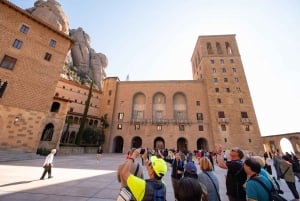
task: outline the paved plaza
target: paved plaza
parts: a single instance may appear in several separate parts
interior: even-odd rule
[[[119,164],[125,160],[125,154],[103,154],[101,161],[97,162],[95,158],[95,154],[89,154],[66,156],[55,156],[54,160],[53,177],[52,179],[39,180],[43,170],[42,165],[44,161],[44,157],[37,156],[26,160],[22,160],[23,156],[16,157],[11,161],[11,157],[0,152],[0,201],[111,201],[116,200],[119,190],[119,184],[116,178],[116,170]],[[220,185],[220,192],[222,201],[228,201],[225,188],[225,177],[226,171],[217,167],[215,171],[219,179]],[[167,200],[171,201],[175,200],[173,194],[170,176],[170,167],[167,174],[164,178],[167,185]],[[284,181],[279,181],[284,191],[284,195],[288,200],[292,200],[293,196],[288,189]],[[297,187],[299,193],[300,191],[300,182],[297,182]],[[144,167],[145,176],[147,174]]]

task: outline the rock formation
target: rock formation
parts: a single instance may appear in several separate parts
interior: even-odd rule
[[[46,1],[42,0],[38,0],[34,3],[34,7],[27,9],[28,12],[46,22],[61,31],[69,35],[74,40],[74,44],[71,50],[66,59],[66,63],[70,66],[75,67],[77,70],[78,75],[83,75],[88,77],[93,80],[95,85],[100,89],[102,88],[102,80],[106,77],[105,70],[107,66],[107,59],[105,55],[101,53],[96,53],[95,50],[90,47],[90,38],[88,34],[86,34],[82,28],[74,29],[70,30],[69,21],[60,4],[54,0],[48,0]]]
[[[90,39],[89,35],[85,33],[83,29],[80,26],[78,29],[74,29],[70,30],[70,35],[75,42],[71,50],[71,54],[73,61],[73,66],[74,66],[78,69],[79,73],[83,73],[87,74],[90,78],[94,80],[95,85],[97,85],[100,89],[102,86],[102,80],[106,77],[105,70],[106,66],[107,68],[107,59],[105,55],[101,53],[96,53],[95,50],[90,47]]]
[[[54,0],[49,0],[45,1],[41,0],[37,0],[34,4],[34,7],[27,9],[28,12],[37,17],[41,19],[59,30],[67,34],[69,33],[69,21],[60,4]]]

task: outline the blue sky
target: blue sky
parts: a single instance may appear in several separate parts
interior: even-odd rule
[[[117,76],[124,81],[129,73],[130,80],[192,80],[192,72],[190,59],[199,35],[212,35],[235,34],[238,44],[262,136],[295,132],[300,132],[300,89],[300,75],[299,62],[300,44],[298,40],[300,33],[300,0],[253,0],[249,1],[229,0],[153,0],[149,1],[127,0],[58,0],[68,17],[72,29],[82,27],[91,39],[91,46],[96,52],[100,52],[106,55],[108,59],[107,76]],[[10,0],[21,8],[28,8],[33,6],[35,0]]]

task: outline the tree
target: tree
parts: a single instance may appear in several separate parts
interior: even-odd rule
[[[92,94],[93,84],[93,80],[90,85],[89,93],[87,99],[85,103],[85,107],[82,119],[80,123],[80,125],[78,133],[76,137],[76,141],[75,142],[77,146],[81,145],[81,141],[83,133],[83,131],[85,127],[87,116],[90,104],[90,102]]]
[[[73,124],[73,120],[71,118],[67,118],[65,122],[67,125],[66,129],[63,133],[61,140],[62,143],[64,143],[68,142],[68,136],[69,138],[68,134],[70,126],[71,125]]]

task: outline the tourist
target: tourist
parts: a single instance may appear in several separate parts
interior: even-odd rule
[[[280,168],[282,172],[283,176],[283,178],[286,182],[286,183],[291,191],[294,197],[295,197],[295,201],[299,201],[299,195],[296,188],[295,181],[295,176],[292,167],[291,159],[291,155],[284,155],[283,154],[282,159],[280,162]]]
[[[103,150],[101,146],[102,145],[100,145],[97,150],[96,159],[99,163],[101,156],[103,152]]]
[[[50,153],[49,153],[45,159],[43,166],[44,170],[42,175],[40,179],[40,181],[41,179],[42,181],[48,172],[48,179],[52,178],[51,171],[52,171],[53,163],[54,156],[56,153],[56,149],[52,149]]]
[[[282,173],[280,169],[280,165],[281,157],[279,150],[277,150],[275,154],[274,152],[273,161],[273,165],[275,169],[276,173],[276,176],[277,180],[280,180],[280,177]]]
[[[180,159],[180,154],[177,150],[177,152],[175,152],[175,158],[171,159],[165,158],[159,151],[160,156],[167,162],[171,164],[172,168],[171,177],[172,184],[175,198],[176,198],[175,192],[176,192],[178,184],[178,181],[182,178],[184,171],[184,161]]]
[[[198,180],[206,187],[209,201],[220,201],[219,188],[219,182],[217,177],[213,171],[213,167],[210,161],[207,157],[202,157],[199,163],[200,169],[202,172],[198,174]]]
[[[247,176],[244,170],[243,165],[242,159],[244,156],[244,154],[240,148],[236,147],[232,149],[231,150],[229,156],[230,161],[225,162],[221,155],[223,150],[222,151],[222,146],[218,146],[216,150],[217,156],[216,154],[216,158],[218,166],[224,169],[228,169],[226,179],[226,185],[227,193],[229,200],[230,201],[246,201],[246,194],[245,190],[243,186],[247,179]]]
[[[142,167],[141,166],[137,160],[135,160],[130,169],[131,174],[133,174],[133,175],[143,179],[144,178],[143,171]],[[120,173],[121,169],[122,169],[126,162],[126,161],[120,165],[119,166],[117,172],[117,179],[120,183],[121,184],[121,188],[124,187],[128,186],[126,185],[126,181],[121,178]],[[132,156],[132,154],[135,149],[131,149],[133,150],[128,151],[128,153],[126,157],[126,160],[130,160],[130,159]]]
[[[263,201],[270,200],[269,195],[270,197],[270,192],[272,188],[272,182],[267,179],[266,177],[259,174],[261,170],[261,166],[257,160],[253,158],[249,158],[245,160],[244,165],[244,169],[249,178],[246,185],[246,196],[247,194],[248,201],[252,200],[259,201]]]
[[[189,177],[183,177],[183,178],[179,180],[178,184],[177,199],[179,201],[202,201],[202,194],[203,194],[201,186],[199,181],[196,179]]]
[[[167,173],[167,167],[166,163],[163,159],[152,156],[148,161],[146,151],[141,155],[144,160],[146,168],[148,173],[149,179],[145,180],[133,175],[130,170],[132,166],[132,164],[136,161],[138,156],[140,155],[141,149],[137,149],[133,151],[133,152],[130,158],[126,161],[124,165],[120,171],[120,175],[122,180],[126,181],[126,184],[133,196],[136,201],[147,200],[157,200],[157,199],[165,201],[166,199],[166,187],[162,180],[163,176]]]

